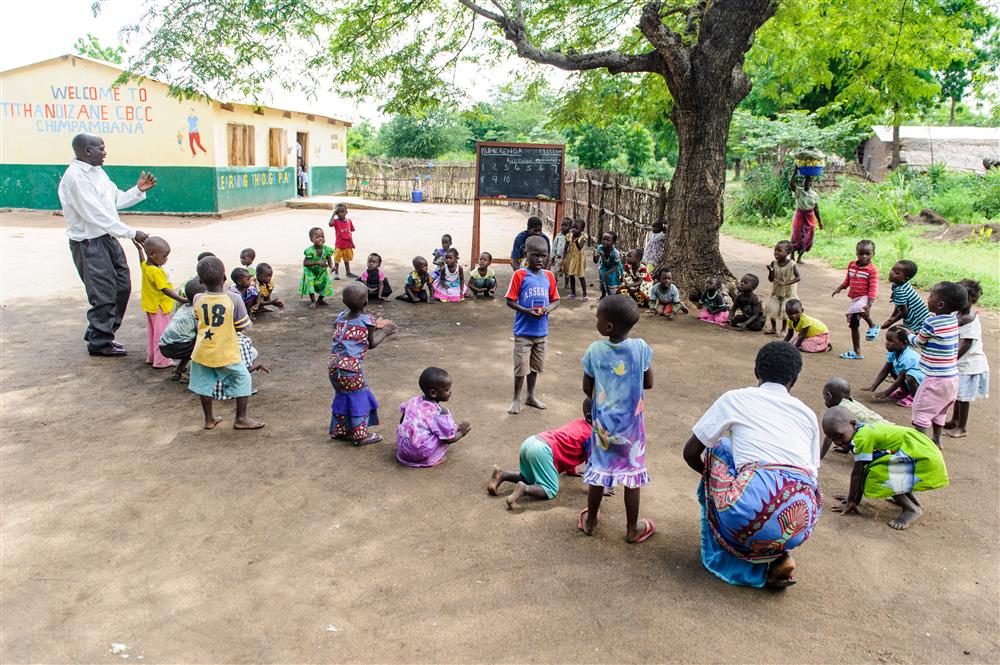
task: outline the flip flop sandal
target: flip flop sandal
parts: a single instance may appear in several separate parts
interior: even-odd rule
[[[864,355],[858,354],[853,351],[848,351],[843,353],[838,356],[842,359],[851,360],[859,360],[864,358]]]
[[[866,341],[875,341],[878,337],[881,330],[881,325],[876,325],[869,328],[866,333]]]
[[[355,440],[352,442],[355,447],[359,447],[378,443],[384,440],[383,436],[379,434],[373,434],[365,439],[359,440]]]
[[[650,538],[656,531],[656,524],[652,519],[644,518],[642,520],[646,527],[643,533],[634,541],[626,541],[632,544],[639,544],[644,542]]]
[[[896,402],[898,406],[907,408],[912,406],[913,402],[913,396],[907,395],[901,399]]]
[[[578,524],[578,530],[584,531],[585,525],[585,520],[589,509],[585,508],[580,513]],[[598,513],[598,520],[599,518],[599,511]],[[596,526],[596,519],[595,521],[595,528]]]

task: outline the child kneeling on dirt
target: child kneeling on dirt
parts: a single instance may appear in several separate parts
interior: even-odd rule
[[[451,396],[452,380],[447,371],[436,367],[428,367],[421,374],[418,381],[422,394],[403,403],[400,408],[402,415],[397,430],[397,460],[404,465],[414,467],[429,467],[442,463],[450,446],[464,437],[471,429],[471,424],[466,420],[456,425],[451,413],[440,404],[449,401]]]
[[[506,471],[495,466],[487,488],[489,495],[496,496],[500,485],[504,482],[516,483],[516,487],[506,501],[507,509],[520,508],[519,499],[525,495],[545,500],[555,498],[559,490],[559,474],[579,475],[576,468],[587,460],[589,449],[588,443],[592,434],[591,417],[592,400],[586,397],[583,402],[583,417],[570,422],[560,428],[530,436],[522,443],[519,455],[519,471]]]

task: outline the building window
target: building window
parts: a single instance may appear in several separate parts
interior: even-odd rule
[[[287,166],[287,155],[288,151],[287,140],[287,133],[285,129],[277,128],[269,128],[269,167],[283,168]]]
[[[255,129],[253,125],[234,124],[227,124],[228,161],[230,166],[255,166]]]

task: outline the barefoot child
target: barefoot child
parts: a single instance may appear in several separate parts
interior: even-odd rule
[[[245,248],[240,253],[240,262],[243,269],[247,270],[251,277],[256,278],[256,267],[254,263],[256,256],[255,250],[251,248]]]
[[[571,234],[567,244],[566,257],[563,262],[563,271],[569,281],[569,287],[571,292],[570,299],[575,299],[577,280],[579,280],[581,291],[581,300],[587,301],[586,264],[584,247],[589,246],[589,237],[585,232],[586,226],[584,221],[578,219],[573,222]]]
[[[563,262],[566,257],[569,239],[572,229],[572,219],[566,216],[561,223],[559,232],[553,241],[552,246],[552,256],[549,268],[557,278],[562,274],[564,281],[564,288],[568,288],[569,281],[563,270]]]
[[[657,317],[661,315],[672,321],[677,312],[688,314],[688,309],[681,301],[679,291],[673,282],[671,269],[665,267],[660,269],[657,274],[657,281],[652,288],[650,296],[650,313]]]
[[[160,352],[159,340],[169,324],[175,301],[184,305],[188,300],[175,291],[162,266],[166,263],[170,253],[170,246],[162,237],[147,237],[143,244],[133,241],[138,251],[142,275],[141,305],[147,319],[147,352],[146,363],[157,369],[172,367],[175,363]]]
[[[330,271],[333,267],[333,260],[334,250],[325,245],[325,236],[323,230],[316,226],[309,231],[309,237],[312,244],[304,250],[303,273],[300,283],[299,294],[308,295],[310,300],[310,308],[328,305],[323,298],[333,296],[333,290],[330,278]]]
[[[162,356],[179,362],[170,375],[171,380],[179,381],[183,379],[184,373],[191,358],[197,334],[198,326],[193,307],[189,301],[175,309],[174,314],[159,340],[159,349]],[[184,285],[184,291],[188,298],[192,299],[197,295],[204,292],[205,288],[196,276]]]
[[[369,432],[369,427],[379,426],[378,403],[368,386],[364,368],[364,359],[368,350],[374,348],[396,331],[396,324],[389,320],[375,320],[364,311],[369,299],[367,290],[361,283],[351,283],[342,290],[343,303],[348,309],[340,312],[334,323],[330,358],[328,364],[329,379],[335,391],[331,407],[332,416],[329,431],[331,438],[350,441],[356,446],[372,444],[384,440],[380,434]]]
[[[529,238],[536,236],[544,239],[547,248],[547,252],[551,252],[551,244],[548,237],[543,232],[543,224],[541,219],[536,216],[532,216],[527,219],[526,229],[517,234],[514,240],[511,255],[511,263],[514,270],[526,267],[526,243]]]
[[[834,407],[826,412],[823,419],[823,428],[826,435],[841,447],[854,447],[855,461],[847,496],[835,497],[839,502],[831,510],[844,514],[856,513],[863,497],[887,499],[901,508],[900,514],[887,524],[894,529],[902,530],[912,525],[922,514],[922,506],[912,492],[946,487],[950,482],[941,452],[925,434],[909,428],[885,423],[862,425],[844,407]]]
[[[787,318],[787,332],[784,341],[793,343],[800,351],[808,353],[820,353],[832,350],[829,341],[829,334],[827,326],[817,319],[804,314],[803,307],[799,299],[789,299],[785,305],[785,311]]]
[[[352,221],[347,217],[348,211],[347,205],[343,203],[338,203],[329,222],[329,226],[335,229],[335,248],[333,258],[333,274],[335,280],[339,280],[339,265],[342,261],[344,265],[346,278],[351,279],[356,277],[350,270],[350,263],[353,259],[355,244],[353,240],[353,233],[355,229]]]
[[[404,284],[404,292],[395,299],[414,303],[420,302],[429,303],[432,286],[432,277],[428,270],[428,262],[423,256],[416,256],[412,261],[413,270],[408,276]]]
[[[755,291],[759,284],[759,278],[752,274],[745,274],[737,285],[737,293],[730,311],[728,322],[730,326],[753,331],[761,331],[765,324],[765,316],[763,306]]]
[[[191,358],[189,389],[199,395],[205,418],[204,429],[214,429],[223,420],[213,414],[212,396],[217,381],[221,380],[236,398],[235,429],[260,429],[265,423],[248,418],[246,412],[252,385],[251,376],[241,357],[236,333],[252,326],[243,302],[238,295],[224,291],[225,269],[222,261],[215,257],[208,257],[199,262],[197,270],[201,282],[207,290],[193,298],[193,307],[198,325],[197,336]]]
[[[642,253],[642,259],[649,273],[653,274],[663,261],[665,252],[666,236],[664,229],[665,225],[663,219],[658,219],[652,223],[650,232]]]
[[[907,260],[900,260],[894,264],[889,273],[889,280],[891,284],[891,301],[894,305],[894,311],[881,327],[887,329],[902,319],[904,328],[912,330],[919,330],[929,313],[927,306],[909,282],[917,273],[917,266],[914,262]]]
[[[535,392],[538,375],[543,371],[549,314],[559,306],[559,296],[554,275],[542,267],[548,264],[548,246],[541,237],[531,237],[526,244],[526,267],[518,270],[513,275],[506,297],[507,306],[516,311],[514,323],[514,394],[508,413],[517,414],[521,409],[520,397],[523,384],[527,382],[527,393],[525,405],[540,409],[547,407],[537,399]]]
[[[452,247],[447,250],[445,257],[445,263],[437,273],[433,283],[434,287],[434,298],[442,302],[459,302],[465,299],[468,294],[468,285],[464,269],[459,262],[459,254],[456,248]]]
[[[825,383],[823,390],[824,405],[829,409],[838,406],[845,408],[851,413],[853,418],[860,424],[881,423],[888,422],[880,415],[861,403],[853,399],[851,395],[851,388],[849,382],[844,377],[833,377]],[[830,437],[824,436],[820,457],[824,458],[832,443]],[[838,446],[834,449],[840,453],[850,453],[850,448],[842,448]]]
[[[768,273],[768,280],[772,285],[772,292],[766,308],[766,316],[770,323],[770,330],[765,334],[777,334],[777,324],[780,319],[782,333],[785,333],[785,302],[790,299],[797,298],[797,284],[801,279],[795,262],[791,257],[793,252],[792,243],[786,240],[781,240],[774,247],[774,260],[766,266]]]
[[[650,482],[645,462],[644,390],[653,388],[652,349],[644,340],[627,336],[639,318],[639,309],[633,300],[621,295],[609,295],[601,300],[596,312],[596,326],[599,333],[608,339],[592,343],[582,358],[584,393],[593,400],[592,413],[593,434],[590,445],[590,454],[584,475],[584,482],[589,486],[587,508],[581,511],[578,526],[586,535],[593,535],[605,489],[623,485],[627,525],[626,540],[630,543],[643,543],[657,530],[651,518],[639,520],[640,488]]]
[[[701,294],[693,294],[692,299],[699,309],[699,320],[723,326],[728,324],[729,312],[721,289],[722,281],[719,276],[713,276],[706,279],[704,289]]]
[[[908,336],[904,327],[894,326],[887,330],[885,335],[886,361],[870,386],[862,389],[873,393],[873,399],[880,400],[892,397],[899,398],[898,405],[904,407],[910,407],[917,390],[924,379],[924,375],[920,368],[920,357],[909,344]],[[875,392],[889,375],[894,379],[888,388],[880,392]]]
[[[623,274],[622,257],[620,251],[616,248],[617,234],[613,231],[606,231],[603,235],[600,243],[593,252],[593,262],[598,265],[598,272],[602,298],[606,296],[617,292],[618,288],[622,284]]]
[[[272,305],[280,309],[284,309],[284,302],[275,297],[275,285],[273,277],[273,268],[267,263],[261,262],[257,267],[257,286],[260,297],[259,304],[256,311],[269,311],[268,306]]]
[[[494,270],[491,266],[492,262],[492,255],[488,252],[482,252],[479,257],[477,267],[470,272],[469,281],[469,290],[477,297],[486,297],[490,298],[494,297],[497,284]]]
[[[591,418],[592,403],[590,397],[583,400],[583,417],[566,424],[561,428],[530,436],[521,445],[519,456],[519,471],[504,471],[495,465],[487,489],[490,496],[496,496],[498,488],[503,482],[516,483],[515,489],[506,499],[507,509],[520,508],[519,500],[524,495],[543,500],[555,498],[559,490],[559,474],[577,475],[577,467],[587,461],[588,443],[592,435]]]
[[[357,280],[366,286],[369,301],[376,300],[387,301],[392,291],[391,287],[384,273],[381,269],[382,259],[380,255],[376,253],[370,253],[367,258],[367,264],[366,269]]]
[[[253,313],[260,306],[260,293],[250,272],[244,268],[235,268],[231,273],[231,278],[234,284],[230,287],[230,291],[240,296],[248,312]]]
[[[649,303],[652,284],[652,279],[643,261],[643,256],[640,250],[635,249],[627,251],[625,262],[623,266],[623,284],[617,289],[618,293],[631,297],[641,309],[647,307]]]
[[[982,290],[979,282],[969,279],[964,279],[959,282],[968,292],[968,304],[958,312],[959,336],[958,363],[959,383],[957,396],[951,420],[945,424],[945,435],[954,438],[962,438],[967,436],[967,427],[971,401],[988,398],[989,376],[988,360],[982,345],[982,331],[980,319],[973,307],[979,300]]]
[[[878,272],[872,261],[875,251],[875,245],[873,241],[865,239],[858,242],[856,246],[856,260],[850,262],[844,281],[831,295],[835,296],[847,288],[851,303],[846,311],[847,318],[851,332],[853,349],[840,354],[840,359],[863,359],[860,343],[860,323],[863,319],[868,325],[866,336],[867,341],[875,341],[881,328],[872,322],[870,311],[876,300],[878,283]]]
[[[423,394],[406,401],[400,408],[402,415],[397,430],[397,459],[401,464],[412,467],[430,467],[445,461],[449,447],[467,435],[471,429],[470,421],[463,421],[456,426],[452,415],[440,404],[450,400],[452,385],[451,377],[445,370],[436,367],[428,367],[419,376],[419,385]]]

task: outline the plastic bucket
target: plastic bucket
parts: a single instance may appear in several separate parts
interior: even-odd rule
[[[412,191],[412,203],[421,203],[423,200],[423,191]]]
[[[797,168],[799,175],[806,176],[817,177],[822,175],[824,171],[824,166],[799,166]]]

